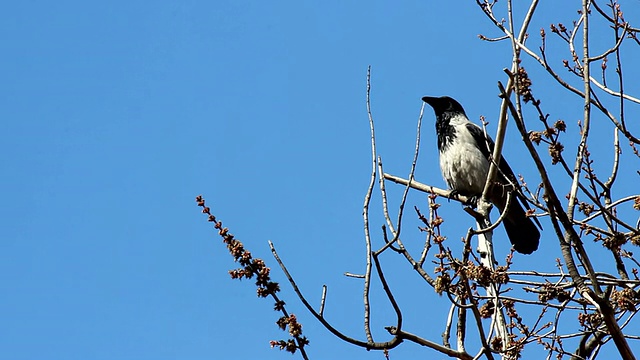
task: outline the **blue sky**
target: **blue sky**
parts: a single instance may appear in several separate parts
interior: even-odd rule
[[[291,356],[269,348],[269,340],[282,338],[270,300],[257,299],[252,282],[232,282],[226,271],[236,266],[193,200],[201,193],[218,218],[258,257],[272,267],[274,280],[285,281],[270,254],[266,240],[272,240],[312,303],[318,304],[323,283],[329,286],[326,316],[346,334],[363,339],[361,281],[343,277],[345,271],[357,273],[365,269],[361,216],[362,204],[369,178],[369,133],[365,103],[366,68],[372,66],[372,103],[379,149],[388,172],[406,176],[410,166],[422,95],[449,95],[458,99],[475,121],[483,114],[489,119],[498,115],[497,80],[505,81],[501,68],[510,66],[509,43],[482,43],[476,35],[498,35],[474,3],[409,1],[395,6],[387,2],[236,1],[128,2],[24,1],[5,5],[0,26],[3,37],[0,149],[2,153],[0,275],[4,290],[0,300],[0,347],[7,359],[285,359]],[[445,300],[437,297],[402,260],[389,256],[383,260],[406,313],[406,330],[439,340]],[[380,359],[383,355],[342,344],[310,317],[283,281],[283,297],[298,316],[311,343],[308,350],[312,358]],[[444,188],[438,169],[431,111],[426,112],[417,179]],[[565,95],[548,80],[540,79],[548,109],[572,124],[580,117],[581,100]],[[375,336],[381,341],[387,338],[382,328],[394,320],[378,286],[373,294]],[[507,157],[517,173],[533,176],[515,131],[509,132]],[[471,222],[453,202],[441,210],[453,220],[444,224],[452,239],[462,236]],[[540,263],[543,254],[557,254],[557,246],[543,237],[541,251],[529,257],[518,257],[517,268]],[[541,24],[553,14],[570,24],[574,8],[540,8]],[[407,343],[391,353],[393,358],[411,358],[429,351]],[[427,208],[424,195],[412,194],[408,204]],[[377,207],[373,207],[374,230],[383,222]],[[411,228],[418,245],[423,236]]]

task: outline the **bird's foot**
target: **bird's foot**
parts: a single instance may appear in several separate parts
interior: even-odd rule
[[[468,196],[454,189],[451,189],[447,197],[450,203],[451,198],[452,199],[459,200],[462,204],[475,208],[479,199],[479,195]],[[466,197],[466,201],[462,201],[459,196],[464,196]]]
[[[452,188],[449,192],[449,194],[447,196],[448,201],[450,202],[451,199],[457,199],[460,194],[457,190],[453,189]]]
[[[475,208],[477,207],[477,203],[479,199],[479,197],[478,195],[475,195],[468,197],[466,202],[464,204],[469,206],[473,208]]]

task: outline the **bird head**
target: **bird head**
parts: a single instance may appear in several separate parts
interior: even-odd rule
[[[421,99],[431,106],[434,110],[436,116],[442,115],[446,113],[460,113],[465,114],[463,107],[456,100],[452,98],[447,96],[439,97],[432,97],[426,96]]]

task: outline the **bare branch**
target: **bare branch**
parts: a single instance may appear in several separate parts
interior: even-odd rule
[[[366,265],[363,294],[364,302],[364,325],[365,333],[369,342],[373,342],[369,320],[370,316],[369,291],[370,287],[370,279],[372,266],[371,259],[371,254],[372,250],[369,226],[369,206],[376,178],[376,156],[375,131],[372,113],[371,112],[370,94],[371,88],[371,65],[367,70],[367,82],[366,97],[367,111],[370,127],[372,162],[372,166],[370,182],[365,197],[363,208],[363,215],[366,250]]]

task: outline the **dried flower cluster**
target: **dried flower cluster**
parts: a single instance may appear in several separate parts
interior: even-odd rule
[[[531,90],[532,82],[527,73],[524,67],[519,67],[516,75],[516,79],[518,84],[517,89],[518,94],[522,96],[524,102],[526,103],[530,101],[534,100],[532,96]]]
[[[635,311],[637,306],[640,301],[640,294],[632,289],[628,288],[625,288],[619,291],[615,289],[612,292],[610,297],[611,301],[615,304],[618,309],[622,310],[631,311]]]
[[[495,305],[493,301],[489,300],[479,308],[479,310],[481,317],[486,319],[492,317],[495,312]]]
[[[578,314],[578,320],[581,326],[586,330],[593,331],[597,329],[602,323],[602,315],[598,313],[594,312],[592,313],[582,313]]]
[[[242,267],[237,269],[230,270],[229,273],[232,279],[250,279],[256,277],[257,296],[264,298],[270,296],[275,300],[274,310],[282,312],[284,314],[277,322],[278,327],[283,330],[288,326],[292,339],[285,340],[271,341],[271,347],[278,347],[279,349],[294,353],[298,350],[304,351],[304,347],[309,343],[308,339],[302,335],[302,326],[297,320],[294,314],[288,314],[285,309],[285,302],[279,299],[276,294],[280,291],[279,283],[270,280],[270,268],[266,266],[264,260],[257,258],[253,258],[250,252],[244,248],[243,243],[235,238],[229,231],[211,212],[210,208],[206,206],[204,198],[200,195],[196,197],[197,205],[202,208],[202,212],[208,216],[208,221],[214,223],[214,227],[222,238],[234,260],[239,263]]]
[[[613,250],[619,251],[622,245],[623,245],[627,242],[627,238],[624,234],[619,232],[615,232],[612,236],[607,237],[602,240],[602,245],[608,249]]]
[[[483,287],[487,287],[491,284],[498,284],[500,285],[508,283],[509,277],[506,272],[507,268],[505,267],[499,267],[494,271],[481,264],[480,265],[476,265],[469,261],[464,268],[465,276],[479,285]]]
[[[551,300],[558,300],[559,302],[563,302],[570,299],[570,293],[563,289],[561,286],[547,282],[539,289],[538,299],[545,304]]]

